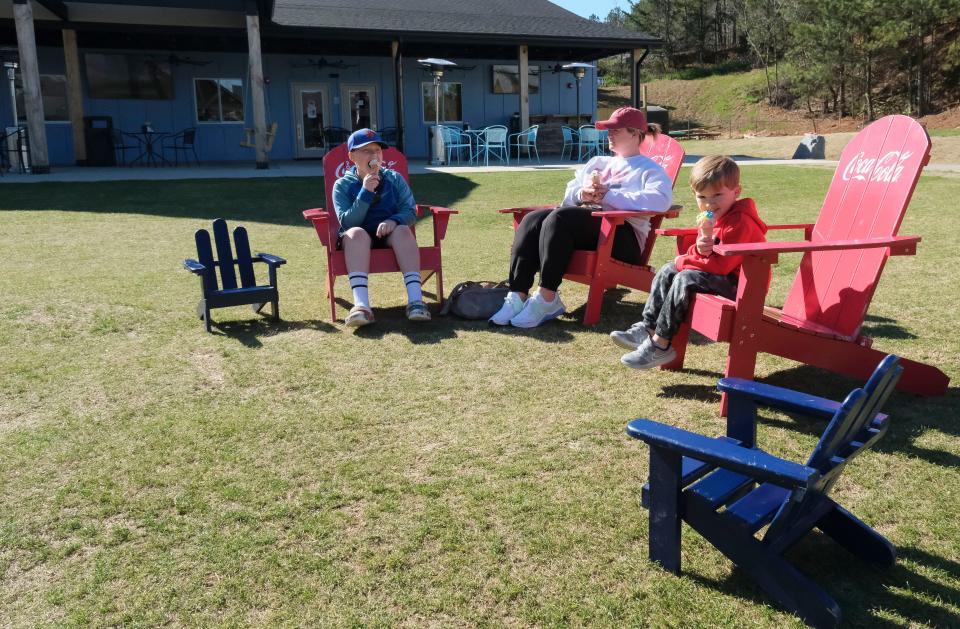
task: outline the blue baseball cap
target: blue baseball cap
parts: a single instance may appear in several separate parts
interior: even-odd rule
[[[377,132],[368,128],[363,128],[352,133],[347,140],[347,147],[349,152],[372,143],[377,143],[384,149],[388,148],[388,144],[384,142]]]

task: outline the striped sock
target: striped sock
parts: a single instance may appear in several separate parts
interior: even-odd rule
[[[405,283],[408,296],[408,302],[422,302],[422,287],[421,276],[419,272],[410,272],[402,274]]]
[[[358,306],[370,307],[368,293],[368,273],[349,273],[348,276],[353,295],[354,304]]]

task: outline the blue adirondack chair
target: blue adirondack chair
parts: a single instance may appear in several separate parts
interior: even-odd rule
[[[211,332],[210,310],[217,308],[251,304],[254,312],[258,314],[267,303],[272,303],[272,320],[279,321],[279,299],[277,285],[277,268],[286,263],[286,259],[262,252],[251,256],[247,233],[243,226],[239,226],[233,231],[236,259],[232,254],[229,234],[226,221],[221,218],[213,221],[213,233],[219,260],[214,260],[209,231],[202,229],[195,232],[198,260],[184,259],[184,268],[200,276],[202,297],[196,307],[197,316],[204,321],[207,332]],[[257,285],[253,265],[254,261],[266,263],[269,271],[269,285]],[[216,268],[220,268],[220,284],[223,288],[218,288]],[[240,275],[240,286],[238,287],[234,266]]]
[[[681,520],[688,523],[762,587],[778,603],[814,627],[837,627],[841,621],[841,610],[829,594],[785,560],[783,553],[816,527],[865,562],[880,569],[892,566],[897,553],[890,542],[827,496],[847,462],[879,440],[888,429],[889,417],[879,412],[903,371],[895,355],[884,358],[864,387],[850,392],[843,404],[790,390],[736,378],[722,378],[717,387],[729,395],[727,436],[712,438],[642,418],[629,422],[626,433],[650,445],[650,482],[642,491],[642,504],[649,509],[649,557],[677,575],[680,571]],[[765,407],[830,421],[808,461],[803,465],[771,455],[756,447],[756,408]],[[766,526],[766,531],[759,539],[756,534]]]

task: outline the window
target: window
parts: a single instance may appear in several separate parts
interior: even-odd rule
[[[41,74],[40,79],[45,121],[69,121],[69,114],[67,100],[66,79],[65,75],[53,75]],[[26,108],[24,100],[22,82],[19,72],[15,80],[18,120],[26,121]]]
[[[441,83],[439,96],[440,106],[440,122],[462,122],[462,83]],[[435,123],[436,117],[434,83],[425,81],[422,85],[422,107],[424,114],[424,123]]]
[[[195,86],[196,114],[198,122],[243,122],[245,118],[244,111],[243,80],[236,79],[198,78],[194,80]]]
[[[169,100],[173,99],[173,82],[170,61],[153,59],[147,56],[89,53],[84,55],[89,96],[93,98],[112,99],[138,99]]]
[[[493,93],[498,94],[506,94],[519,93],[520,89],[519,84],[519,69],[518,65],[492,65],[492,77]],[[539,66],[532,65],[528,67],[528,76],[529,94],[537,94],[539,90]]]

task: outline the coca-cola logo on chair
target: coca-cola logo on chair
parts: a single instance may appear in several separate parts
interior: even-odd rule
[[[892,183],[897,181],[902,173],[905,161],[914,154],[910,151],[891,151],[879,158],[866,158],[862,150],[852,158],[842,169],[842,181],[863,181]]]
[[[348,172],[353,165],[349,160],[345,160],[338,164],[335,170],[335,178],[339,178]],[[389,169],[394,169],[398,162],[395,160],[385,160],[382,164],[383,167]]]

